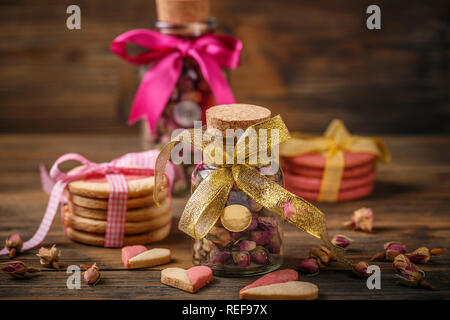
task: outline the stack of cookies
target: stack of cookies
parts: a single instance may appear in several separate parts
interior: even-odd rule
[[[90,176],[84,179],[70,182],[65,191],[65,195],[68,201],[63,210],[63,217],[67,235],[70,239],[90,245],[104,246],[109,192],[109,184],[104,176]],[[124,245],[144,244],[164,239],[170,232],[172,216],[171,211],[171,199],[167,187],[165,192],[161,192],[159,197],[160,207],[156,205],[153,198],[154,176],[130,175],[125,175],[128,185],[128,198],[125,228]]]
[[[323,153],[312,153],[294,157],[286,157],[282,159],[282,166],[284,171],[285,185],[286,189],[303,198],[311,201],[318,200],[323,175],[327,156]],[[360,153],[344,152],[344,169],[338,195],[337,201],[353,200],[367,196],[372,192],[375,179],[375,171],[376,159],[375,155],[366,153]]]

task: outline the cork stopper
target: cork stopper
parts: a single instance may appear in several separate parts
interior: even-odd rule
[[[175,24],[180,24],[198,22],[206,22],[210,17],[210,4],[209,0],[156,0],[157,15],[159,21],[164,22]]]
[[[247,104],[231,104],[227,105],[220,105],[209,108],[206,112],[207,131],[213,134],[225,135],[227,129],[238,130],[245,130],[250,126],[269,119],[271,116],[271,111],[264,107]]]

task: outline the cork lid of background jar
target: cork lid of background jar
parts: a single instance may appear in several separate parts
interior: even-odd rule
[[[156,0],[157,15],[159,21],[164,22],[175,24],[180,24],[198,22],[206,22],[210,17],[210,4],[209,0]]]
[[[225,135],[227,129],[238,130],[240,129],[244,131],[250,126],[269,119],[271,116],[271,111],[264,107],[247,104],[231,104],[227,105],[220,105],[209,108],[206,112],[207,131],[212,134],[219,135]]]

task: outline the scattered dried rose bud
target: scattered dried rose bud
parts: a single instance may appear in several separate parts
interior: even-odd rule
[[[426,247],[420,247],[412,252],[405,255],[410,259],[411,262],[419,264],[423,264],[427,263],[430,259],[432,255],[436,255],[440,254],[446,250],[445,248],[437,248],[430,250]]]
[[[385,252],[385,256],[386,260],[391,261],[395,260],[394,259],[397,255],[406,253],[406,246],[398,242],[392,241],[393,242],[389,242],[384,245]]]
[[[303,273],[314,275],[319,273],[319,266],[316,260],[312,258],[307,258],[302,260],[301,260],[299,264],[296,266],[297,270]]]
[[[371,232],[375,220],[374,217],[372,209],[368,208],[361,208],[353,212],[351,219],[351,220],[344,223],[343,226],[350,227],[354,229],[359,230],[358,229],[365,232]]]
[[[79,266],[83,268],[87,271],[83,272],[83,277],[86,283],[87,283],[94,286],[97,284],[100,279],[100,274],[99,269],[96,264],[95,262],[92,266],[84,265]]]
[[[345,248],[347,247],[354,241],[348,237],[344,235],[335,235],[331,241],[335,246],[340,246],[338,247]]]
[[[320,267],[321,264],[326,265],[327,265],[333,260],[333,256],[331,251],[327,248],[323,246],[318,246],[320,247],[315,247],[310,250],[310,257],[317,260],[317,261]]]
[[[272,238],[272,232],[268,230],[259,230],[255,231],[252,231],[250,235],[251,236],[251,240],[252,240],[257,243],[255,244],[262,245],[269,244]]]
[[[269,255],[267,250],[263,247],[261,246],[257,246],[255,250],[251,253],[251,260],[258,264],[266,264],[270,263]]]
[[[55,245],[53,245],[50,249],[44,248],[46,247],[41,247],[38,254],[36,254],[40,259],[40,263],[45,266],[59,270],[60,268],[58,262],[60,258],[61,254],[61,251],[57,249]]]
[[[384,251],[378,253],[373,256],[372,255],[371,261],[378,260],[382,260],[393,261],[394,259],[397,255],[406,253],[406,249],[405,245],[404,245],[399,242],[395,241],[391,241],[384,244]]]
[[[420,247],[412,252],[405,255],[410,259],[410,261],[413,263],[424,264],[428,262],[431,256],[430,250],[428,248],[424,247]]]
[[[397,272],[396,276],[400,279],[400,284],[412,287],[419,287],[430,290],[436,290],[436,288],[424,280],[425,274],[421,269],[411,262],[409,258],[405,254],[400,254],[395,257],[393,264],[394,268]]]
[[[224,247],[228,245],[232,240],[230,232],[224,228],[220,227],[213,227],[209,232],[207,236],[207,238],[216,244],[217,244]]]
[[[368,272],[367,274],[368,263],[364,261],[361,261],[352,266],[352,272],[357,276],[365,278],[369,276]]]
[[[232,255],[234,263],[241,267],[246,267],[250,265],[250,255],[248,252],[244,251],[240,251],[236,252],[233,252]]]
[[[10,258],[14,258],[17,254],[18,253],[20,253],[22,249],[23,242],[21,238],[20,234],[16,233],[12,235],[7,239],[6,238],[6,242],[5,246],[9,252],[9,256]]]
[[[1,270],[9,275],[14,278],[18,278],[22,279],[24,278],[28,278],[29,274],[27,273],[36,273],[40,271],[39,269],[33,268],[32,267],[28,268],[22,261],[13,261],[1,267]]]
[[[256,242],[248,240],[243,240],[239,242],[239,249],[242,251],[251,251],[255,249],[256,247]]]

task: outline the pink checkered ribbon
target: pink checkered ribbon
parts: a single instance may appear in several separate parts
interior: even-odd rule
[[[42,175],[42,183],[45,189],[49,189],[53,182],[47,180],[49,176],[54,183],[51,189],[50,198],[42,221],[37,231],[28,241],[24,242],[22,250],[23,251],[33,248],[40,244],[47,235],[59,206],[64,199],[63,192],[69,182],[85,178],[92,175],[104,175],[110,185],[110,189],[107,214],[107,224],[105,236],[105,247],[120,247],[123,243],[126,214],[127,208],[128,190],[125,175],[153,175],[155,162],[159,151],[154,150],[138,153],[130,153],[123,156],[108,163],[98,163],[91,162],[81,155],[74,153],[66,154],[57,159],[50,171],[50,176]],[[75,172],[65,173],[60,171],[58,166],[62,163],[71,160],[76,160],[85,166]],[[175,173],[173,167],[169,166],[166,172],[170,185],[172,185]],[[7,254],[8,250],[5,248],[0,251],[0,255]],[[129,166],[135,166],[138,168],[133,168]]]

